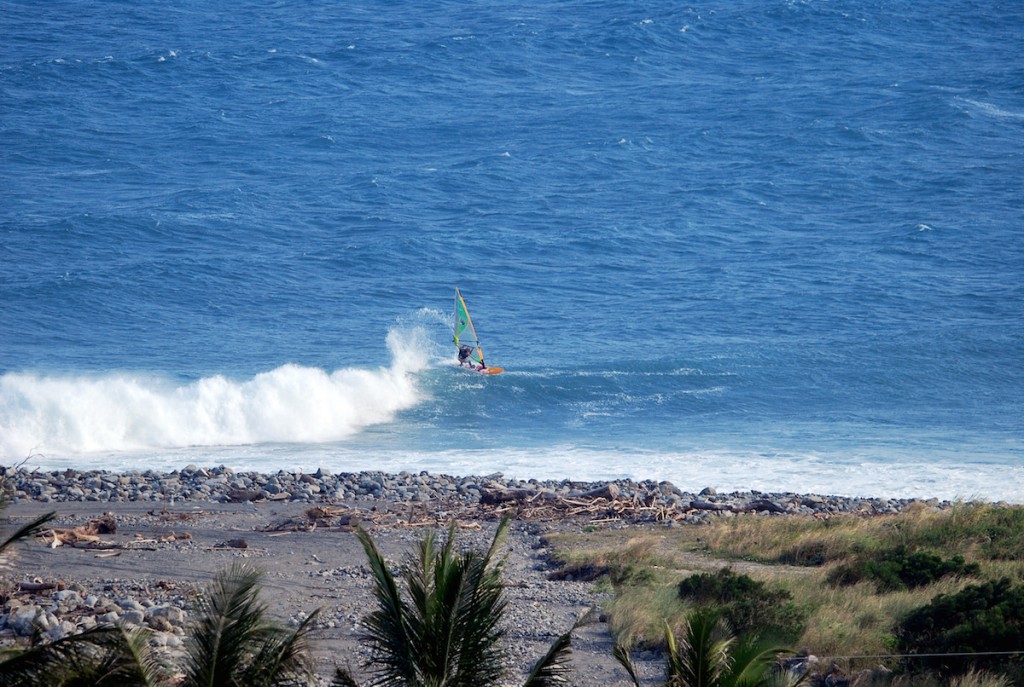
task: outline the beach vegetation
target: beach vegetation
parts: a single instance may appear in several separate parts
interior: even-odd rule
[[[824,518],[802,517],[772,518],[732,518],[706,528],[699,536],[700,550],[718,557],[778,564],[821,566],[843,562],[855,556],[866,558],[891,551],[950,553],[961,553],[967,560],[992,561],[1024,561],[1024,506],[959,502],[947,508],[937,509],[921,503],[912,504],[899,514],[869,517],[845,513]]]
[[[617,641],[624,644],[644,649],[664,649],[664,628],[666,624],[677,630],[681,629],[691,608],[680,598],[674,585],[666,582],[634,587],[616,589],[602,605]]]
[[[889,551],[885,551],[868,558],[859,555],[851,562],[842,564],[833,569],[828,576],[829,582],[840,585],[849,585],[864,581],[872,582],[880,592],[911,589],[933,584],[938,580],[949,575],[977,575],[980,571],[980,566],[976,563],[966,563],[963,555],[956,555],[948,559],[927,551],[919,551],[910,553],[902,546]]]
[[[613,585],[643,585],[654,581],[658,575],[658,571],[671,566],[671,561],[657,551],[657,538],[649,536],[639,536],[593,549],[584,548],[577,551],[562,549],[555,553],[556,568],[551,575],[551,579],[592,581],[607,578]]]
[[[19,526],[6,528],[0,535],[0,573],[5,572],[13,568],[12,560],[15,554],[15,545],[30,538],[43,529],[45,525],[56,517],[56,512],[50,511]],[[0,466],[0,514],[5,510],[9,501],[10,486],[8,482],[5,469]],[[7,581],[0,580],[0,603],[6,603],[13,590],[13,586]]]
[[[0,570],[7,566],[8,560],[15,544],[33,536],[42,529],[44,525],[56,517],[56,511],[51,511],[33,519],[25,524],[14,528],[0,535]],[[0,513],[5,510],[9,502],[11,486],[7,476],[8,468],[0,466]]]
[[[101,626],[47,643],[42,643],[37,635],[28,648],[8,647],[0,656],[0,684],[27,687],[154,687],[170,683],[149,646],[147,633],[141,629],[130,630],[120,626]]]
[[[161,665],[150,648],[148,630],[105,625],[45,643],[36,635],[27,648],[13,647],[0,654],[0,684],[23,685],[27,687],[71,687],[88,685],[102,687],[279,687],[314,684],[314,679],[307,637],[315,612],[293,630],[268,617],[265,605],[258,599],[260,572],[246,566],[236,565],[219,574],[211,587],[197,598],[198,619],[189,629],[186,638],[186,656],[179,667]]]
[[[911,612],[900,622],[896,633],[897,647],[902,654],[944,655],[941,659],[933,660],[937,668],[954,673],[963,673],[977,662],[977,653],[989,654],[986,667],[998,666],[1005,669],[1012,669],[1024,680],[1024,656],[1019,653],[1022,649],[1021,640],[1024,635],[1024,585],[1003,579],[967,586],[955,593],[937,595],[930,603]]]
[[[576,571],[608,571],[594,581],[610,595],[602,604],[614,635],[623,643],[666,650],[665,623],[678,635],[692,610],[705,607],[735,620],[739,631],[772,634],[819,657],[876,656],[877,662],[896,670],[910,670],[897,655],[925,649],[907,643],[920,632],[904,622],[943,597],[943,610],[960,591],[977,585],[996,590],[1004,577],[1016,585],[1024,584],[1024,507],[994,504],[960,503],[939,509],[923,504],[913,504],[898,514],[879,516],[840,515],[821,517],[755,515],[725,518],[712,525],[630,528],[607,527],[603,532],[558,533],[547,536],[557,577],[565,566]],[[977,632],[976,638],[997,636],[996,616],[1002,614],[1004,630],[1020,634],[1024,613],[1008,590],[1003,601],[992,601],[988,620],[971,630],[961,624],[933,641],[948,643],[962,632]],[[766,592],[781,606],[792,604],[787,613],[789,634],[769,631],[775,620],[747,626],[742,619],[757,616],[749,609],[728,614],[736,598],[742,597],[751,609],[764,608],[756,598]],[[643,585],[616,582],[615,565],[631,566],[629,579],[646,579]],[[642,555],[617,557],[630,541],[643,541]],[[959,671],[967,670],[967,662],[956,665]],[[926,666],[920,658],[913,666]]]
[[[311,613],[293,630],[268,617],[266,607],[259,597],[260,572],[250,567],[236,564],[218,575],[213,584],[198,600],[198,618],[191,628],[186,641],[186,657],[182,687],[273,687],[279,685],[308,684],[314,676],[309,657],[308,633],[317,613]]]
[[[737,635],[771,637],[783,642],[792,642],[799,638],[803,632],[806,612],[793,602],[791,593],[786,589],[769,587],[766,582],[755,580],[748,575],[735,573],[731,569],[722,567],[717,573],[698,573],[684,578],[678,585],[678,591],[681,598],[691,601],[699,607],[717,609]]]
[[[455,523],[448,529],[446,541],[439,545],[434,532],[427,533],[419,543],[417,554],[400,568],[402,587],[368,532],[360,527],[356,533],[368,557],[378,607],[363,619],[364,638],[372,654],[364,666],[376,687],[483,687],[500,684],[504,676],[503,621],[507,605],[501,573],[502,561],[495,558],[506,537],[510,520],[501,520],[488,550],[456,550]],[[530,671],[523,687],[545,687],[564,683],[571,651],[571,634],[578,624],[557,638]],[[333,687],[354,687],[358,684],[348,668],[337,667]]]
[[[705,608],[693,611],[685,619],[678,639],[671,626],[666,623],[664,627],[667,679],[660,687],[780,687],[797,685],[806,678],[806,672],[792,673],[785,669],[778,659],[788,651],[752,638],[737,638],[732,632],[728,622],[714,610]],[[618,643],[613,650],[614,657],[621,664],[637,687],[641,685],[627,645]]]
[[[951,679],[949,683],[949,687],[1013,687],[1008,677],[1001,674],[978,670],[972,668],[962,675],[956,676]]]

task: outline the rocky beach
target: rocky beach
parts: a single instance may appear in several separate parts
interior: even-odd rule
[[[41,471],[7,467],[2,476],[8,495],[6,532],[50,510],[58,514],[41,535],[16,547],[3,563],[0,643],[8,644],[38,632],[53,640],[104,623],[120,622],[153,629],[151,642],[169,660],[180,654],[195,595],[221,571],[240,561],[262,570],[263,598],[273,616],[294,626],[316,610],[314,650],[317,668],[325,682],[336,664],[358,669],[367,656],[359,642],[359,621],[373,606],[371,579],[362,549],[353,532],[357,523],[369,531],[388,560],[400,564],[430,527],[444,532],[454,521],[460,544],[485,547],[501,517],[513,517],[504,569],[509,605],[506,627],[510,686],[530,668],[553,640],[602,599],[591,582],[549,579],[545,534],[591,526],[624,527],[698,526],[721,518],[854,513],[868,515],[897,513],[919,500],[753,492],[718,494],[711,486],[691,493],[667,482],[618,481],[595,483],[509,479],[500,474],[461,477],[422,473],[257,473],[191,466],[172,472]],[[629,686],[631,681],[611,657],[612,639],[600,619],[574,633],[574,685]],[[653,676],[662,668],[656,656],[639,665]],[[951,504],[934,499],[924,502],[939,509]]]

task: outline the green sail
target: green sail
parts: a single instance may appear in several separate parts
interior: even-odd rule
[[[473,350],[469,357],[478,363],[483,364],[483,353],[479,346],[479,340],[464,300],[459,290],[456,289],[454,322],[453,327],[453,341],[457,347],[464,345],[470,346]]]

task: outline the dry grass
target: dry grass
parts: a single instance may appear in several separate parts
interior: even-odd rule
[[[824,575],[815,578],[792,579],[783,585],[802,604],[811,609],[806,628],[799,644],[819,656],[882,655],[893,653],[892,629],[895,622],[916,608],[927,604],[936,594],[955,592],[964,585],[961,580],[944,580],[932,586],[916,590],[877,594],[873,584],[865,583],[843,587],[835,587],[825,584]]]
[[[807,518],[737,518],[709,527],[700,539],[705,550],[717,557],[799,565],[820,565],[901,547],[911,550],[925,550],[948,556],[959,553],[969,561],[984,563],[1007,562],[1024,562],[1024,507],[988,504],[960,503],[951,508],[939,511],[917,503],[899,515],[868,517],[841,515],[825,519]]]
[[[823,520],[808,518],[735,518],[709,527],[700,539],[706,551],[721,558],[815,566],[844,557],[852,551],[869,551],[879,547],[877,522],[871,527],[866,519],[853,516],[838,516]]]
[[[662,646],[664,639],[664,625],[666,621],[677,633],[681,629],[684,617],[688,609],[679,597],[674,584],[659,583],[633,587],[618,595],[604,607],[611,620],[611,628],[618,641],[627,645]]]
[[[797,646],[819,656],[883,655],[893,653],[893,627],[912,610],[925,605],[939,593],[954,593],[977,579],[947,578],[915,590],[881,593],[870,582],[837,588],[826,583],[829,571],[860,556],[869,556],[901,546],[911,550],[927,550],[947,558],[958,554],[982,567],[979,578],[1024,580],[1024,508],[981,504],[961,504],[941,512],[921,505],[898,515],[873,517],[837,516],[822,520],[810,517],[737,517],[709,526],[667,528],[634,526],[629,528],[552,536],[549,541],[557,560],[569,570],[607,576],[615,596],[605,606],[613,631],[621,640],[657,646],[662,640],[664,621],[676,627],[688,609],[677,593],[678,582],[688,574],[727,567],[790,592],[795,602],[808,611],[807,627]],[[959,687],[997,687],[998,682],[965,682]]]
[[[596,543],[596,539],[591,539],[592,544],[573,542],[564,535],[557,535],[550,543],[557,541],[553,558],[559,569],[553,577],[592,580],[606,576],[616,583],[627,582],[642,570],[645,577],[651,571],[672,566],[672,562],[658,553],[659,543],[657,538],[644,534],[623,539],[619,537],[610,537],[612,541]]]
[[[972,670],[965,675],[953,678],[950,682],[950,687],[1012,687],[1009,679],[1000,675],[991,674],[984,671],[976,671]]]

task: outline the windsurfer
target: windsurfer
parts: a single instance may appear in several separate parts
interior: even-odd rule
[[[458,360],[461,367],[468,363],[472,368],[472,363],[469,358],[473,351],[472,347],[465,344],[459,345],[458,356]]]

